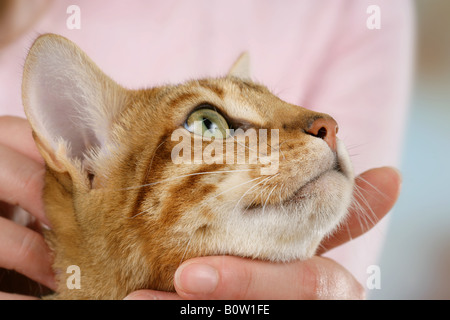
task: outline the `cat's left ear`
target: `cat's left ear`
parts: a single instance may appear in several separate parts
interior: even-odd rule
[[[23,103],[27,117],[32,127],[36,143],[48,166],[58,172],[67,172],[78,163],[84,167],[90,152],[104,148],[111,139],[111,126],[124,106],[127,96],[126,91],[104,74],[86,54],[73,43],[67,39],[58,35],[48,34],[38,38],[31,48],[25,63],[22,90]]]
[[[239,57],[234,63],[230,69],[227,76],[231,76],[239,78],[245,80],[250,80],[251,78],[250,56],[248,52],[243,52]]]

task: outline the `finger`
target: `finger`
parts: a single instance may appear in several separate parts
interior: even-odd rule
[[[11,116],[2,116],[0,119],[0,144],[8,147],[30,158],[39,163],[44,163],[43,159],[40,154],[36,146],[32,137],[32,131],[30,126],[27,120],[22,118]]]
[[[300,261],[289,263],[273,263],[228,256],[218,256],[196,258],[189,260],[179,267],[175,275],[175,287],[178,294],[185,299],[360,299],[364,297],[364,291],[362,287],[349,272],[332,260],[320,257],[314,257],[306,261]]]
[[[38,300],[38,298],[36,297],[23,295],[15,294],[0,292],[0,300]]]
[[[348,241],[354,239],[368,231],[375,225],[391,210],[398,198],[401,186],[401,175],[397,169],[389,167],[368,170],[355,179],[356,186],[354,194],[354,202],[349,212],[346,222],[341,226],[329,237],[322,242],[317,254],[321,254]]]
[[[42,192],[44,184],[44,177],[45,169],[43,165],[5,146],[0,145],[0,200],[10,204],[19,206],[40,220],[40,221],[49,226],[51,224],[45,216],[42,198]]]
[[[149,290],[140,290],[133,292],[123,299],[126,300],[181,300],[181,298],[175,293],[159,291]]]
[[[18,225],[11,221],[0,217],[0,267],[7,269],[14,270],[46,286],[51,289],[56,289],[54,277],[51,267],[51,260],[50,251],[43,238],[40,234],[25,227]]]

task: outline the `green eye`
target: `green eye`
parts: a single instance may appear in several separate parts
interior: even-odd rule
[[[211,137],[224,139],[228,136],[226,130],[230,128],[226,120],[217,112],[213,110],[204,108],[206,109],[199,109],[190,114],[188,118],[185,123],[185,128],[189,131],[195,134],[200,135],[204,137],[211,138]]]

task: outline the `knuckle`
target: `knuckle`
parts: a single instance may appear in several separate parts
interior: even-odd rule
[[[238,290],[232,290],[234,291],[231,298],[233,299],[240,300],[249,299],[251,296],[253,289],[254,279],[253,272],[248,268],[243,267],[239,271],[240,275],[239,277],[239,281],[240,285],[238,286],[233,286],[233,288]]]
[[[35,168],[30,168],[32,169],[28,170],[24,173],[23,182],[23,187],[22,185],[24,191],[27,195],[39,193],[43,186],[44,177],[45,169],[43,168],[39,169]]]
[[[41,239],[40,235],[34,232],[27,232],[22,239],[17,252],[18,260],[18,264],[16,265],[20,266],[26,264],[26,263],[30,257],[34,255],[35,251],[40,247]],[[19,271],[21,270],[16,270]]]
[[[215,291],[214,298],[217,299],[242,300],[253,299],[258,292],[258,272],[254,267],[253,263],[250,263],[248,260],[241,258],[229,256],[230,257],[220,257],[220,263],[216,264],[217,269],[220,275],[220,281],[217,290]]]
[[[324,290],[323,277],[322,273],[318,264],[309,261],[303,265],[302,275],[302,288],[300,288],[299,297],[304,299],[313,300],[321,299]]]

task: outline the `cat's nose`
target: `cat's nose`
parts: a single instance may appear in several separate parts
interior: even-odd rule
[[[328,144],[332,151],[336,152],[336,135],[338,131],[338,125],[336,121],[330,117],[325,118],[319,118],[314,121],[305,132],[309,134],[322,139]]]

